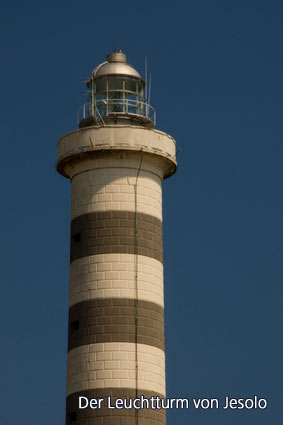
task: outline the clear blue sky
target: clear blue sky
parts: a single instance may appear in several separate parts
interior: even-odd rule
[[[265,411],[169,411],[167,425],[274,425],[282,422],[283,341],[282,230],[282,129],[283,2],[273,0],[219,0],[119,2],[115,1],[27,1],[8,1],[2,7],[0,20],[1,52],[1,227],[1,401],[0,422],[4,425],[60,425],[64,424],[67,338],[70,199],[70,183],[55,172],[57,138],[76,127],[76,111],[82,103],[83,81],[114,47],[116,39],[127,55],[128,61],[143,73],[145,55],[152,75],[152,104],[157,111],[157,128],[170,134],[177,140],[179,169],[176,175],[164,183],[164,236],[167,393],[168,397],[249,397],[256,394],[267,399],[269,404]]]

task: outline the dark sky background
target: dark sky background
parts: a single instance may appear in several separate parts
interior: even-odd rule
[[[60,136],[76,128],[76,112],[83,102],[84,80],[114,47],[116,39],[129,60],[143,75],[145,55],[152,75],[151,102],[157,112],[157,128],[171,134],[176,140],[179,151],[177,174],[164,183],[163,191],[167,397],[218,397],[221,405],[226,395],[237,398],[258,396],[268,399],[268,408],[264,410],[173,410],[168,412],[168,425],[271,425],[282,423],[283,372],[282,205],[282,125],[283,2],[279,0],[197,1],[55,1],[10,1],[3,4],[0,16],[1,56],[1,165],[0,169],[1,191],[1,394],[0,424],[63,425],[65,415],[69,253],[70,183],[55,172],[56,142]]]

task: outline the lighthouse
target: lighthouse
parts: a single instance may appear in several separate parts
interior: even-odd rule
[[[71,201],[70,270],[66,410],[66,425],[166,425],[166,409],[141,408],[108,408],[107,401],[111,400],[112,407],[117,399],[137,400],[141,398],[166,397],[165,380],[164,309],[162,230],[162,182],[176,171],[176,152],[174,138],[155,128],[156,112],[147,102],[146,83],[137,70],[127,63],[125,54],[119,50],[108,55],[107,60],[96,67],[87,81],[87,100],[78,113],[78,129],[70,132],[58,140],[57,172],[70,180],[72,189]]]

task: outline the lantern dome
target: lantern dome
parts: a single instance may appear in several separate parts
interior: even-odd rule
[[[130,65],[126,61],[126,55],[122,51],[118,51],[107,55],[107,61],[97,66],[91,74],[91,78],[96,78],[108,76],[113,75],[124,75],[136,78],[142,79],[139,73]]]

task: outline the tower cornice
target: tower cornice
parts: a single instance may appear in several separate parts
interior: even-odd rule
[[[83,167],[85,167],[87,162],[91,160],[91,167],[95,166],[93,160],[103,159],[104,167],[106,158],[118,153],[124,154],[130,166],[130,160],[135,158],[142,150],[145,158],[151,163],[157,165],[161,178],[166,178],[175,173],[177,165],[176,158],[176,142],[172,137],[165,133],[158,130],[134,126],[112,125],[113,126],[89,127],[69,132],[58,140],[58,152],[57,171],[67,178],[71,178],[74,171],[74,167],[78,167],[84,163]]]

